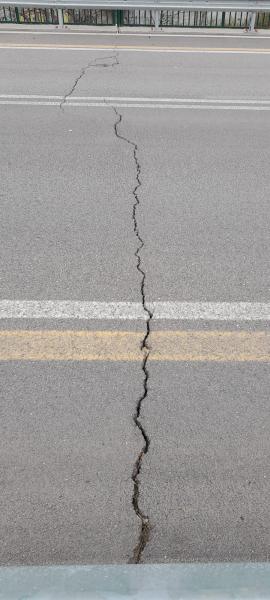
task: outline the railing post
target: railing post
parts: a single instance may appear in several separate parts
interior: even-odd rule
[[[249,30],[250,32],[254,32],[255,30],[256,16],[256,12],[252,12],[251,15],[249,22]]]
[[[60,8],[57,9],[58,15],[58,21],[59,27],[62,27],[62,29],[64,25],[63,18],[63,10]]]
[[[19,23],[20,23],[20,20],[19,11],[18,7],[15,7],[16,22]]]
[[[119,31],[119,27],[123,24],[122,10],[121,10],[118,9],[113,11],[113,21],[115,26],[117,30],[118,31]]]
[[[154,15],[154,20],[155,26],[155,30],[158,30],[160,26],[160,10],[156,9],[155,8]]]
[[[223,11],[222,14],[222,20],[221,25],[224,29],[225,25],[225,22],[226,12]]]

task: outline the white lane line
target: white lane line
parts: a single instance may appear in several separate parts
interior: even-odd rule
[[[228,105],[230,104],[225,105],[217,104],[213,105],[201,104],[182,104],[156,103],[134,102],[110,102],[106,101],[96,102],[79,102],[69,101],[65,103],[65,108],[70,107],[109,108],[109,107],[128,108],[137,108],[160,109],[173,109],[212,110],[232,110],[236,111],[238,110],[261,111],[270,111],[270,105]],[[0,100],[0,105],[19,106],[61,106],[61,101],[43,101],[13,100]]]
[[[207,98],[195,99],[180,98],[136,97],[117,97],[73,96],[65,100],[65,106],[97,108],[108,107],[130,108],[183,109],[226,110],[253,110],[257,111],[264,110],[270,110],[270,99],[219,99],[215,98],[211,99]],[[47,106],[59,106],[64,99],[64,96],[57,95],[47,96],[35,94],[0,94],[0,105]]]
[[[89,102],[99,102],[104,104],[108,102],[117,101],[124,102],[157,103],[200,104],[219,104],[242,105],[240,104],[249,105],[270,105],[270,99],[238,99],[198,98],[175,98],[141,97],[91,96],[74,96],[66,98],[65,103],[76,103],[80,101]],[[25,94],[0,94],[0,99],[8,100],[10,99],[21,100],[41,100],[45,101],[60,100],[60,101],[64,99],[64,95],[47,95]]]
[[[21,100],[15,101],[17,100],[0,100],[0,105],[16,105],[21,106],[19,105],[28,106],[60,106],[61,102],[61,101],[34,101],[30,101],[24,100],[26,101]],[[98,105],[101,106],[101,104]],[[104,105],[103,103],[102,106]]]
[[[35,99],[48,100],[57,99],[61,100],[65,97],[62,95],[46,95],[26,94],[0,94],[0,98],[5,99]]]
[[[76,102],[69,102],[65,105],[69,106],[90,107],[108,107],[131,108],[146,108],[169,109],[177,109],[220,110],[242,110],[265,111],[270,111],[270,106],[240,105],[206,105],[180,104],[173,104],[165,103],[163,104],[157,103],[129,102],[131,103],[111,102],[90,103]]]
[[[141,303],[133,302],[98,302],[76,301],[27,301],[1,300],[0,305],[0,319],[95,319],[105,320],[109,319],[122,320],[146,320],[146,314],[143,310]],[[181,320],[250,321],[270,321],[270,303],[250,302],[165,302],[157,301],[146,303],[154,315],[154,320]]]
[[[25,50],[54,51],[75,51],[98,52],[134,52],[157,53],[168,53],[213,54],[222,54],[226,55],[230,54],[251,55],[270,55],[270,49],[246,49],[240,48],[231,50],[222,48],[218,49],[216,48],[210,49],[194,48],[169,48],[147,47],[141,48],[114,46],[103,48],[84,46],[86,47],[68,46],[47,46],[49,45],[42,46],[34,45],[30,46],[24,45],[2,45],[0,47],[1,50],[9,50],[21,51]]]
[[[270,99],[261,100],[251,99],[253,100],[237,99],[210,99],[212,98],[204,99],[182,98],[163,98],[155,97],[149,98],[145,97],[87,97],[74,96],[67,98],[66,102],[73,101],[101,101],[105,102],[112,101],[133,102],[166,103],[179,103],[202,104],[233,104],[231,105],[243,104],[247,105],[251,104],[260,104],[264,105],[270,104]]]
[[[270,39],[270,36],[258,34],[249,35],[245,33],[225,34],[217,33],[201,34],[180,32],[182,33],[168,33],[138,32],[124,32],[120,31],[119,33],[114,31],[103,32],[83,31],[72,31],[68,29],[67,31],[56,30],[52,31],[24,30],[7,30],[0,29],[0,34],[5,34],[9,35],[12,34],[16,35],[20,34],[24,35],[27,34],[35,36],[38,35],[64,35],[68,36],[72,35],[81,36],[90,36],[106,37],[110,36],[118,39],[125,36],[132,37],[145,37],[153,39],[157,37],[160,38],[179,38],[177,39],[186,38],[217,38],[221,39],[225,38],[240,39],[252,39],[256,42],[261,39]]]

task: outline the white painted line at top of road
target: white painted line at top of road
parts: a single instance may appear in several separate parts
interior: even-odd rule
[[[247,111],[270,111],[270,104],[232,104],[219,104],[215,103],[205,104],[201,103],[197,104],[187,103],[186,104],[179,102],[180,103],[158,102],[144,102],[146,101],[129,102],[109,101],[105,99],[97,102],[85,102],[75,101],[71,99],[64,101],[64,96],[61,100],[49,100],[45,101],[41,100],[5,99],[0,99],[0,105],[13,106],[39,107],[42,106],[55,106],[60,107],[61,105],[66,108],[74,107],[78,108],[82,107],[95,108],[136,108],[159,109],[175,109],[180,110],[184,109],[195,110],[214,110],[237,111],[242,110]]]
[[[80,107],[99,108],[110,107],[133,108],[172,109],[237,110],[250,110],[261,111],[270,110],[270,99],[227,99],[215,98],[211,99],[207,98],[195,99],[180,98],[128,97],[94,97],[73,96],[66,98],[59,95],[49,96],[30,94],[0,94],[0,105],[37,106],[59,106],[64,104],[67,107]]]
[[[33,101],[26,101],[20,100],[22,101],[10,100],[0,100],[0,105],[11,105],[22,106],[20,105],[27,106],[60,106],[61,102],[59,101],[43,101],[39,102]]]
[[[260,39],[270,39],[270,35],[253,34],[241,33],[228,34],[218,33],[188,33],[184,32],[178,33],[167,33],[163,32],[159,33],[153,32],[119,32],[110,31],[106,32],[80,31],[71,31],[69,30],[65,31],[57,30],[51,31],[27,30],[7,30],[0,29],[0,34],[15,35],[21,34],[23,35],[27,34],[36,36],[37,35],[62,35],[71,36],[69,35],[82,36],[115,37],[116,39],[127,36],[128,37],[145,37],[154,39],[155,38],[179,38],[177,39],[186,38],[204,38],[208,39],[215,38],[224,39],[222,38],[241,39],[252,39],[256,41]]]
[[[45,95],[27,94],[0,94],[0,98],[5,99],[35,99],[48,100],[59,99],[60,101],[64,99],[64,96],[58,95],[51,95],[43,96]]]
[[[23,106],[55,106],[59,107],[61,105],[61,101],[39,101],[41,102],[35,101],[29,101],[17,100],[19,101],[13,100],[0,100],[0,105],[4,105]]]
[[[141,303],[133,302],[98,302],[76,301],[27,301],[1,300],[0,305],[0,319],[68,319],[105,320],[109,319],[122,320],[145,320],[147,315],[143,308]],[[157,301],[155,302],[147,302],[147,306],[153,313],[153,320],[180,320],[233,321],[270,321],[270,303],[250,302],[165,302]]]
[[[54,51],[76,51],[99,52],[128,52],[163,53],[204,54],[221,54],[228,55],[232,54],[247,55],[270,55],[270,48],[255,49],[241,48],[228,49],[224,48],[203,48],[189,47],[179,48],[139,47],[108,46],[103,48],[92,46],[63,46],[57,45],[53,46],[45,45],[44,46],[38,45],[9,45],[0,44],[0,50],[17,50],[21,51],[25,50]]]
[[[148,97],[140,97],[92,96],[77,96],[73,95],[66,98],[65,103],[74,103],[78,101],[91,102],[99,102],[104,103],[118,101],[122,102],[157,103],[175,103],[208,104],[213,105],[211,104],[252,105],[266,105],[270,104],[270,99],[239,99],[197,98],[170,98]],[[20,100],[22,99],[51,101],[56,100],[63,101],[65,97],[58,95],[46,95],[48,96],[32,94],[0,94],[0,99],[16,99]]]
[[[254,100],[236,99],[204,99],[182,98],[163,98],[155,97],[157,98],[129,97],[88,97],[72,96],[71,98],[67,98],[67,101],[70,101],[72,97],[72,101],[101,101],[105,102],[110,101],[133,102],[161,103],[174,103],[209,104],[233,104],[231,105],[243,104],[247,105],[251,104],[270,104],[270,99],[260,100],[252,99]]]

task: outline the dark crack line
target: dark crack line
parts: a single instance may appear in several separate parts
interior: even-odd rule
[[[149,516],[144,513],[140,507],[140,474],[144,457],[148,452],[150,444],[150,439],[140,419],[143,404],[147,397],[148,393],[148,384],[149,378],[148,361],[150,352],[149,339],[153,314],[147,305],[145,292],[146,274],[142,266],[141,251],[145,243],[140,233],[137,216],[137,212],[140,202],[138,191],[142,184],[140,178],[141,172],[141,168],[138,157],[138,149],[137,144],[119,133],[119,127],[122,121],[122,116],[114,106],[114,110],[117,120],[114,124],[114,129],[116,137],[130,145],[133,149],[133,155],[136,171],[136,184],[132,191],[134,197],[134,201],[132,211],[133,229],[138,241],[138,246],[136,250],[135,255],[137,262],[136,267],[141,277],[141,282],[140,287],[142,307],[146,315],[146,331],[141,344],[141,348],[143,355],[141,368],[143,373],[143,392],[138,400],[135,413],[133,419],[136,426],[140,431],[144,441],[143,446],[135,462],[132,475],[133,485],[133,491],[132,502],[134,510],[141,523],[139,539],[133,551],[133,556],[128,562],[138,564],[141,560],[142,554],[149,539],[151,526]]]
[[[89,62],[86,66],[82,68],[80,73],[74,82],[70,90],[64,95],[63,99],[60,104],[60,109],[62,109],[67,100],[73,93],[77,86],[79,82],[85,75],[88,69],[95,68],[100,68],[98,67],[106,68],[113,67],[119,64],[118,53],[107,57],[97,58]],[[105,62],[107,61],[113,61],[111,62]]]

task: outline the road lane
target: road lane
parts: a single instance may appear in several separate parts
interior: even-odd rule
[[[0,439],[1,471],[0,565],[15,564],[86,563],[125,563],[130,559],[139,534],[139,529],[131,503],[133,488],[131,477],[132,465],[141,445],[141,438],[131,426],[131,418],[140,390],[140,365],[135,364],[127,369],[126,364],[101,363],[97,364],[46,362],[24,363],[13,361],[0,364],[1,388],[1,434]]]
[[[209,562],[268,561],[270,540],[269,517],[269,365],[215,363],[168,363],[161,369],[159,363],[151,365],[148,399],[143,408],[142,423],[146,426],[152,444],[142,466],[141,508],[151,516],[152,531],[150,541],[144,552],[144,562]]]
[[[242,31],[225,35],[218,35],[209,31],[207,36],[205,33],[195,34],[188,34],[184,32],[176,34],[166,34],[165,30],[159,35],[154,32],[148,32],[147,34],[139,33],[120,34],[113,32],[100,32],[72,31],[70,36],[70,31],[62,32],[57,31],[23,30],[15,30],[11,31],[6,28],[0,27],[0,45],[27,45],[32,44],[40,47],[44,45],[67,46],[74,45],[78,47],[84,45],[123,47],[128,47],[141,46],[139,47],[158,49],[165,47],[175,48],[179,47],[194,48],[206,47],[225,49],[235,48],[251,50],[254,49],[270,48],[270,37],[267,30],[256,35],[247,35]]]
[[[190,53],[176,54],[136,52],[118,53],[119,65],[115,65],[118,50],[113,45],[111,51],[105,50],[72,50],[60,52],[46,49],[38,52],[34,49],[24,50],[0,49],[0,65],[1,71],[0,94],[30,94],[59,95],[67,93],[81,70],[91,64],[76,89],[74,96],[95,96],[205,98],[270,99],[269,64],[270,56],[262,54],[194,54]]]
[[[268,301],[270,284],[269,257],[269,228],[270,218],[268,198],[269,130],[269,113],[242,111],[173,111],[172,115],[165,111],[129,111],[124,110],[123,129],[137,142],[143,169],[143,201],[141,221],[147,243],[143,253],[148,275],[148,299],[199,301]]]
[[[34,108],[30,113],[27,108],[14,109],[11,115],[9,107],[1,107],[1,140],[0,156],[2,176],[2,194],[0,226],[3,251],[0,258],[1,270],[1,298],[83,300],[121,300],[125,297],[140,302],[139,279],[134,272],[134,253],[136,249],[136,242],[130,232],[130,222],[132,207],[132,199],[129,194],[129,180],[133,175],[132,157],[123,146],[119,146],[113,131],[115,116],[111,108],[92,119],[83,113],[74,115],[66,111]]]
[[[126,144],[116,139],[113,128],[116,118],[112,108],[96,108],[94,112],[78,108],[25,107],[3,106],[1,110],[3,144],[0,151],[3,172],[8,172],[8,162],[12,156],[13,178],[4,178],[1,224],[1,237],[4,248],[2,255],[2,298],[110,301],[140,301],[139,277],[133,264],[136,241],[129,231],[133,202],[134,166]],[[122,109],[121,132],[137,143],[141,168],[143,202],[140,207],[140,218],[147,244],[143,251],[147,275],[148,300],[225,301],[267,301],[269,297],[269,207],[267,198],[269,153],[267,121],[269,113],[228,111],[163,111],[136,109]],[[30,165],[31,177],[27,174]]]

